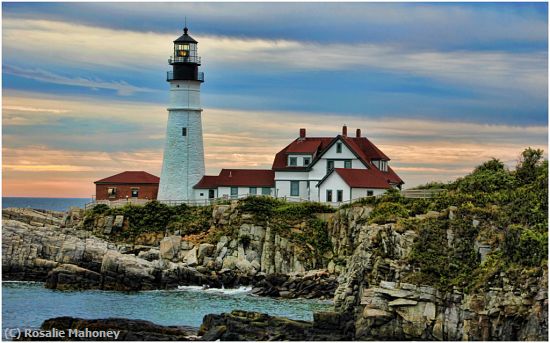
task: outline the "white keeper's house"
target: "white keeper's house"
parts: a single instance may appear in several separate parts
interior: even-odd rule
[[[361,130],[357,129],[354,137],[347,136],[347,127],[344,126],[341,134],[334,137],[307,137],[305,128],[301,128],[299,137],[275,155],[271,170],[223,169],[218,176],[204,176],[195,187],[195,200],[223,197],[232,198],[242,197],[251,194],[260,194],[296,200],[307,200],[334,203],[348,202],[363,197],[378,195],[393,187],[399,189],[404,182],[388,165],[390,159],[367,138],[361,136]]]
[[[198,70],[202,63],[197,50],[198,42],[188,35],[188,29],[184,27],[184,34],[174,41],[173,55],[168,60],[173,69],[166,75],[170,86],[170,100],[163,161],[157,200],[191,201],[206,202],[210,199],[221,198],[236,198],[248,195],[267,195],[289,199],[318,201],[330,203],[342,203],[368,196],[378,195],[393,187],[400,188],[404,182],[388,165],[390,159],[357,129],[354,137],[348,136],[346,126],[342,127],[342,132],[334,137],[307,137],[305,128],[300,129],[298,137],[275,155],[274,161],[271,169],[262,170],[242,169],[223,169],[218,176],[205,176],[204,154],[202,132],[202,108],[200,102],[200,87],[204,80],[204,74]]]

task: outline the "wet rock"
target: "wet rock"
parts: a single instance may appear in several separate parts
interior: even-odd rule
[[[122,318],[92,319],[85,319],[70,317],[56,317],[44,321],[41,326],[41,330],[50,331],[54,329],[64,332],[65,340],[71,341],[75,340],[90,341],[104,340],[133,341],[184,341],[195,339],[196,329],[190,327],[180,326],[161,326],[148,321]],[[117,331],[118,335],[110,335],[113,337],[101,337],[97,338],[91,337],[79,337],[75,338],[74,334],[70,334],[68,330],[75,330],[93,332],[97,333],[111,331],[109,332]],[[24,339],[27,340],[45,340],[43,339]],[[58,338],[53,340],[60,340]]]
[[[301,340],[305,341],[318,340],[347,340],[351,339],[351,334],[343,334],[343,330],[324,327],[315,325],[311,322],[296,320],[291,320],[286,318],[270,316],[262,313],[235,310],[230,313],[223,313],[219,315],[213,314],[206,315],[200,328],[198,334],[202,336],[202,340],[241,341],[266,341]]]

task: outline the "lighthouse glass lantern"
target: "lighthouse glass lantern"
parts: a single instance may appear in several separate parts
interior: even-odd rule
[[[188,80],[203,81],[203,74],[198,72],[198,68],[201,64],[200,58],[197,52],[197,44],[199,43],[188,34],[188,28],[184,27],[184,34],[174,41],[174,47],[173,56],[170,56],[169,63],[173,68],[172,72],[168,72],[167,80]]]

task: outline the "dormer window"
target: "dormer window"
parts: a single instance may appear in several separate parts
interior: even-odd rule
[[[309,157],[305,157],[303,160],[304,162],[304,166],[308,166],[311,162],[310,158]]]
[[[289,157],[289,166],[297,166],[297,157]]]

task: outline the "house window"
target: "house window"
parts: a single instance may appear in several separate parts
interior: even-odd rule
[[[256,195],[257,193],[257,187],[250,187],[249,190],[249,194]]]
[[[343,190],[337,190],[337,202],[342,202],[343,200]]]
[[[334,169],[334,161],[332,160],[327,160],[327,174],[332,170]]]
[[[373,190],[367,190],[367,196],[373,196]]]
[[[109,198],[113,198],[116,197],[116,187],[112,187],[114,188],[108,188],[107,190],[107,194]]]
[[[308,166],[309,165],[311,161],[309,157],[305,157],[304,160],[304,166]]]
[[[187,136],[187,129],[188,128],[184,127],[182,129],[182,136]]]
[[[213,199],[215,196],[215,190],[213,189],[209,189],[209,193],[208,195],[209,199]]]
[[[337,143],[336,146],[336,152],[338,153],[342,153],[342,143]]]
[[[133,198],[137,198],[139,194],[139,188],[132,188],[131,191],[131,197]]]
[[[332,202],[332,190],[326,190],[326,201],[328,202]]]
[[[271,188],[267,187],[263,187],[262,190],[262,195],[271,195]]]
[[[291,188],[290,195],[293,196],[299,196],[299,181],[291,181]]]
[[[289,166],[297,166],[297,157],[289,157]]]
[[[231,187],[230,192],[231,198],[237,198],[238,196],[238,187]]]
[[[200,193],[200,196],[203,197],[204,195],[204,193]]]
[[[350,160],[345,160],[344,163],[344,168],[352,168],[352,161]]]

